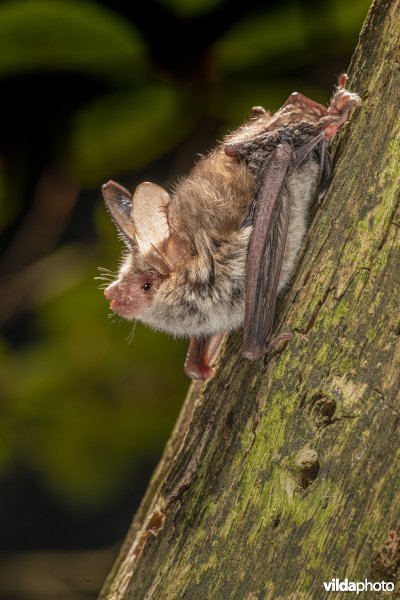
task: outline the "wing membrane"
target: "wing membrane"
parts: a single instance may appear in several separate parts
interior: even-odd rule
[[[242,353],[246,358],[255,359],[261,356],[271,335],[279,280],[286,243],[290,209],[290,200],[289,195],[284,193],[285,184],[293,156],[293,152],[289,145],[280,143],[275,150],[268,164],[263,177],[263,181],[257,196],[252,235],[249,248],[247,267],[246,302],[244,324],[244,336]]]

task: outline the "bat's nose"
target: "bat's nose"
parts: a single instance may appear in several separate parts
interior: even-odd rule
[[[118,284],[113,283],[105,289],[104,294],[107,300],[115,300],[119,297],[121,296],[121,291],[118,285]]]

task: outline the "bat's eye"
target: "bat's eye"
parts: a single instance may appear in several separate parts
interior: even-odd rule
[[[152,287],[150,283],[145,283],[142,287],[143,290],[145,291],[149,291],[151,288]]]

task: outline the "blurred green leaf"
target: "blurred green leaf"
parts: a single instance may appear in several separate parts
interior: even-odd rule
[[[217,63],[220,69],[234,70],[243,69],[260,64],[282,53],[287,54],[297,52],[304,49],[306,42],[305,33],[299,8],[294,4],[284,5],[279,11],[258,14],[242,21],[232,28],[222,40],[216,44],[214,49]]]
[[[352,43],[356,42],[359,32],[360,24],[366,16],[371,4],[371,0],[352,0],[352,2],[348,2],[347,0],[332,0],[331,4],[332,16],[336,27],[340,34]]]
[[[188,116],[189,111],[185,111],[182,97],[172,88],[160,85],[151,88],[141,89],[135,92],[114,94],[99,100],[80,111],[74,120],[66,163],[73,174],[85,185],[97,185],[102,181],[125,170],[137,169],[158,157],[177,144],[185,134],[194,115]]]
[[[144,48],[141,39],[132,26],[112,12],[94,3],[62,0],[21,0],[4,2],[0,6],[0,75],[40,69],[53,70],[75,70],[104,75],[112,79],[118,78],[122,71],[127,78],[143,62]]]
[[[153,332],[139,324],[131,345],[125,340],[133,325],[123,322],[120,327],[107,319],[108,307],[89,271],[79,285],[47,303],[39,310],[45,339],[14,354],[1,347],[0,380],[1,413],[0,426],[0,467],[3,471],[17,459],[30,467],[60,499],[76,506],[100,507],[124,487],[128,470],[132,472],[141,459],[159,455],[172,426],[188,383],[182,369],[186,344]]]

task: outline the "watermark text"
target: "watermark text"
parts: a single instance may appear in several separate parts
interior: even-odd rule
[[[356,594],[369,591],[379,592],[384,591],[390,592],[394,591],[394,583],[385,581],[375,582],[370,582],[367,578],[363,581],[351,581],[347,578],[341,580],[337,578],[334,578],[327,582],[323,581],[323,586],[327,592],[356,592]]]

